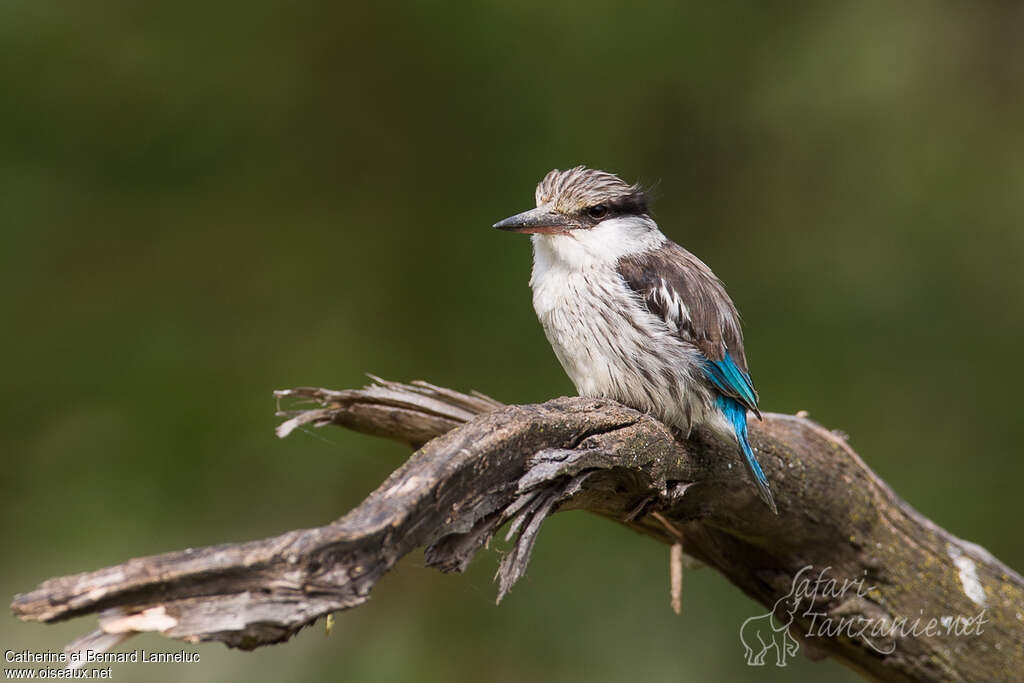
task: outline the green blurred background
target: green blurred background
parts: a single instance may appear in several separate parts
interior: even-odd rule
[[[528,286],[529,240],[491,230],[492,222],[532,205],[534,184],[551,168],[586,163],[654,186],[655,214],[665,232],[713,265],[745,316],[749,360],[766,410],[807,410],[825,426],[845,430],[864,459],[908,501],[943,526],[1024,569],[1019,500],[1024,465],[1018,440],[1024,321],[1024,12],[1020,3],[586,3],[217,3],[188,1],[79,3],[8,0],[0,6],[0,187],[3,392],[2,562],[0,585],[8,598],[45,578],[184,547],[257,538],[328,522],[356,504],[407,456],[400,446],[330,428],[276,440],[271,390],[303,384],[346,389],[366,382],[363,372],[481,390],[507,402],[533,402],[573,392],[534,319]],[[483,552],[466,575],[442,576],[411,555],[379,584],[369,605],[340,615],[330,638],[317,626],[284,645],[245,654],[204,644],[199,665],[120,665],[115,680],[568,681],[853,679],[835,662],[745,667],[737,629],[762,609],[709,570],[687,573],[682,618],[668,609],[667,549],[599,519],[576,513],[553,517],[540,537],[528,577],[495,608],[495,550]],[[5,618],[0,626],[1,648],[54,649],[95,626],[89,619],[48,627]],[[147,635],[127,647],[174,649],[178,644]]]

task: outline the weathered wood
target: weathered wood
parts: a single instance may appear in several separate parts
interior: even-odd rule
[[[482,395],[468,395],[424,383],[409,385],[381,381],[363,390],[297,389],[278,393],[280,398],[312,400],[316,409],[279,413],[290,418],[278,431],[282,435],[301,424],[336,424],[422,447],[359,506],[332,524],[239,545],[225,545],[137,559],[108,569],[49,580],[11,605],[19,618],[48,622],[97,612],[101,629],[68,647],[109,648],[135,632],[152,631],[191,642],[214,639],[244,649],[283,641],[322,615],[364,603],[377,580],[411,549],[425,546],[427,563],[445,571],[463,571],[475,553],[507,522],[516,541],[499,568],[499,599],[523,575],[542,520],[556,510],[584,509],[622,523],[662,542],[681,546],[773,612],[814,656],[832,655],[869,676],[890,680],[1007,680],[1024,678],[1024,579],[977,546],[954,537],[913,510],[872,473],[841,437],[802,417],[773,414],[751,424],[751,438],[775,493],[780,515],[771,514],[748,484],[733,447],[701,432],[684,441],[654,419],[610,401],[563,397],[540,405],[506,406]],[[955,619],[981,618],[960,632],[914,632],[912,622],[933,619],[947,627]],[[866,638],[854,625],[893,625],[888,634]],[[840,591],[816,581],[817,577],[864,582]],[[820,634],[823,620],[848,626],[844,634]],[[813,596],[793,591],[794,585],[816,589]]]

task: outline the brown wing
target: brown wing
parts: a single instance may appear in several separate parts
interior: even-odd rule
[[[685,341],[694,345],[708,361],[707,370],[708,378],[722,394],[735,399],[759,416],[756,393],[749,375],[738,312],[722,284],[707,266],[692,254],[668,240],[663,246],[645,253],[620,259],[617,269],[625,282],[637,295],[651,313],[661,318]]]

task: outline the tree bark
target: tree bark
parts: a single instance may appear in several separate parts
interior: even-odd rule
[[[772,414],[750,424],[751,440],[771,483],[779,509],[777,517],[760,500],[744,474],[735,446],[700,431],[685,439],[651,417],[606,400],[562,397],[540,405],[506,406],[480,394],[469,395],[420,382],[410,385],[381,381],[362,390],[336,391],[306,388],[277,392],[279,398],[317,402],[312,410],[278,412],[290,418],[278,428],[281,437],[303,424],[333,424],[406,442],[419,450],[356,508],[333,523],[244,544],[230,544],[136,559],[99,571],[47,580],[32,592],[16,596],[12,608],[21,619],[50,622],[98,613],[100,629],[68,646],[106,650],[136,632],[151,631],[190,642],[217,640],[244,650],[283,641],[321,616],[364,603],[377,580],[410,550],[424,546],[427,564],[445,571],[463,571],[477,551],[508,521],[512,548],[499,564],[498,599],[523,575],[542,521],[554,511],[587,510],[675,546],[711,567],[774,614],[775,621],[814,657],[832,655],[872,678],[913,681],[1024,680],[1024,579],[980,547],[951,535],[912,509],[869,469],[842,437],[800,416]],[[678,570],[678,549],[673,551],[673,574]]]

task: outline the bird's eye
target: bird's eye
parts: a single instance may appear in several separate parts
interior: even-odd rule
[[[593,206],[589,207],[587,211],[588,215],[593,219],[600,219],[606,216],[608,212],[608,207],[602,204],[600,204]]]

